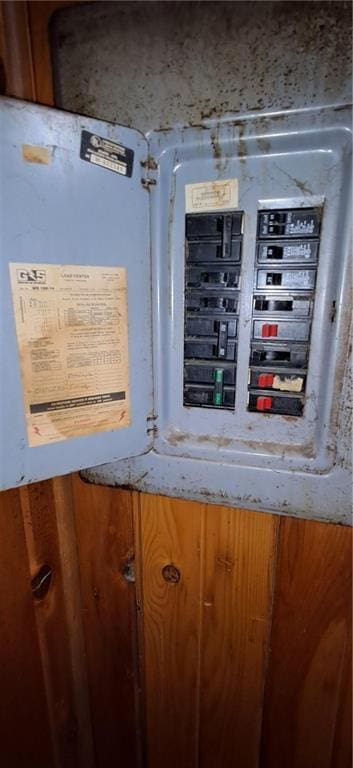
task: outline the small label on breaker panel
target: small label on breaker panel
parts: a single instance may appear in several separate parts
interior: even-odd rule
[[[233,179],[187,184],[185,188],[186,206],[186,213],[200,213],[219,210],[233,209],[238,207],[238,179]]]
[[[80,158],[86,161],[125,176],[131,177],[132,173],[134,153],[132,149],[127,148],[122,145],[84,130],[81,132],[81,139]]]

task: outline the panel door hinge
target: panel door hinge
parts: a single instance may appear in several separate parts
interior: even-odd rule
[[[158,427],[156,423],[155,423],[158,417],[153,411],[147,418],[146,420],[147,422],[147,426],[146,430],[147,434],[152,434],[154,437],[158,435]]]
[[[145,172],[141,179],[141,183],[144,188],[148,190],[157,184],[158,165],[154,158],[150,155],[148,155],[147,158],[140,163],[141,167]]]
[[[142,185],[145,189],[149,190],[150,187],[156,185],[157,183],[157,181],[155,179],[143,178],[141,180]]]

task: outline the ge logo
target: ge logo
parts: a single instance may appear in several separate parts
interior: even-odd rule
[[[94,135],[92,136],[91,137],[91,144],[95,147],[99,147],[101,143],[100,138]]]

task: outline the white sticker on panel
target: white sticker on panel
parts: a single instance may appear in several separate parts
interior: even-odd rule
[[[96,267],[17,263],[11,263],[10,268],[12,294],[20,361],[28,439],[29,447],[48,444],[70,438],[129,426],[130,422],[126,268]]]
[[[185,185],[186,207],[186,213],[198,213],[221,210],[233,209],[238,207],[238,180],[234,178],[226,180],[205,182],[190,184]]]

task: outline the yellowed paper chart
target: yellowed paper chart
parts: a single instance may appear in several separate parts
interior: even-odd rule
[[[126,269],[117,267],[95,267],[18,263],[11,263],[10,270],[12,293],[21,370],[28,439],[29,445],[33,447],[93,433],[125,427],[130,424]]]

